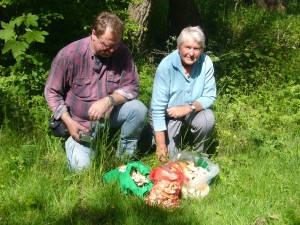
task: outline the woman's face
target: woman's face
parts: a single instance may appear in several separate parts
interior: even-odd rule
[[[180,45],[179,50],[183,66],[190,66],[194,64],[202,53],[202,46],[191,38],[186,40]]]

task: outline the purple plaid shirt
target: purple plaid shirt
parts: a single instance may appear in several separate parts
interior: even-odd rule
[[[91,49],[91,36],[90,36],[74,42],[61,49],[53,60],[49,76],[47,80],[44,92],[45,97],[52,111],[56,114],[63,107],[58,107],[64,104],[68,106],[71,118],[88,128],[90,127],[88,112],[91,105],[96,101],[114,92],[119,94],[130,100],[137,97],[139,89],[139,76],[129,49],[122,43],[115,52],[109,58],[101,58],[102,67],[97,66],[94,61],[95,57]]]

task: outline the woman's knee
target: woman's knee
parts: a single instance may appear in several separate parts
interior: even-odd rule
[[[208,126],[208,127],[210,130],[214,128],[212,127],[214,127],[216,123],[215,118],[215,116],[212,110],[210,109],[208,109],[204,111],[204,114],[206,118],[205,118],[207,122]]]
[[[207,109],[200,111],[195,117],[192,123],[193,123],[193,127],[194,127],[197,129],[201,129],[202,131],[209,132],[212,130],[215,125],[215,117],[213,111],[210,109]]]

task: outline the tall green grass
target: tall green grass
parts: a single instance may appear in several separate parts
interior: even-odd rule
[[[3,127],[0,132],[0,224],[150,224],[262,224],[300,224],[300,187],[299,183],[300,165],[300,135],[297,123],[298,114],[290,109],[278,110],[276,115],[264,113],[269,111],[272,105],[264,104],[256,104],[256,112],[250,107],[255,99],[252,95],[229,104],[225,96],[218,102],[215,109],[218,122],[217,126],[218,140],[217,152],[210,158],[220,166],[220,172],[214,181],[209,195],[202,199],[188,200],[182,199],[180,209],[170,210],[147,206],[142,199],[132,195],[124,195],[117,184],[104,184],[101,178],[104,173],[124,163],[116,159],[114,153],[117,143],[117,139],[106,139],[100,147],[101,151],[98,159],[89,170],[82,173],[73,173],[69,171],[62,141],[47,134],[34,135],[30,133],[24,134],[18,134]],[[146,165],[154,167],[159,165],[154,153],[151,152],[141,157],[141,161]],[[293,118],[288,121],[280,118]],[[298,99],[290,100],[291,104]]]
[[[219,164],[220,172],[213,182],[210,194],[202,199],[181,199],[180,209],[170,210],[150,206],[137,196],[125,195],[117,184],[103,184],[102,179],[103,174],[127,162],[116,159],[115,154],[118,142],[118,132],[110,133],[103,129],[97,143],[96,158],[91,167],[82,173],[69,172],[62,139],[52,137],[47,126],[50,113],[42,96],[37,95],[28,106],[22,101],[10,104],[15,111],[2,107],[4,117],[0,129],[0,224],[78,224],[131,225],[137,224],[208,225],[225,224],[243,225],[274,224],[293,225],[300,224],[300,131],[299,124],[300,120],[299,51],[299,15],[295,9],[291,15],[279,15],[265,11],[257,11],[255,7],[241,8],[218,19],[211,21],[220,25],[224,23],[228,25],[216,31],[222,32],[222,37],[216,36],[216,40],[211,39],[207,46],[212,48],[222,46],[222,51],[210,52],[219,60],[215,62],[217,84],[219,95],[213,109],[216,115],[217,123],[209,153],[212,161]],[[149,107],[155,65],[140,60],[139,69],[141,77],[141,100]],[[150,147],[150,133],[148,123],[142,134],[137,157],[145,164],[153,168],[160,165]],[[288,5],[294,4],[299,8],[296,0],[287,1]],[[210,5],[215,11],[215,4],[206,1]],[[22,104],[26,110],[19,110]],[[206,19],[211,18],[208,13]]]

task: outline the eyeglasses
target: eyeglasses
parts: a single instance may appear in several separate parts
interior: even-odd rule
[[[106,44],[102,41],[101,41],[99,37],[98,39],[103,48],[108,49],[114,49],[114,50],[118,48],[121,44],[122,43],[107,45],[109,44]]]

